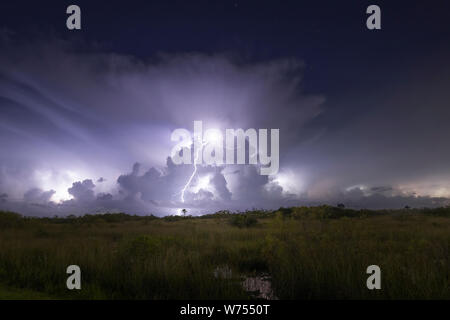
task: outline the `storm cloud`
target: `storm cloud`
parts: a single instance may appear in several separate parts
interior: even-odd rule
[[[78,51],[74,45],[58,39],[22,42],[10,35],[1,37],[0,64],[0,191],[2,208],[17,210],[29,214],[62,214],[107,211],[123,211],[142,214],[171,214],[184,207],[196,214],[224,209],[273,208],[290,205],[346,202],[351,207],[389,207],[445,205],[450,194],[450,149],[445,148],[450,129],[445,119],[450,119],[448,106],[450,81],[447,65],[434,73],[421,70],[411,73],[411,82],[400,84],[381,98],[369,93],[363,97],[348,91],[340,103],[327,101],[325,93],[309,93],[304,90],[303,70],[308,63],[292,58],[250,62],[236,55],[219,53],[211,55],[197,53],[161,54],[145,60],[92,48]],[[207,128],[280,128],[280,173],[274,176],[262,176],[255,165],[200,166],[186,193],[186,202],[180,201],[181,192],[193,171],[193,165],[175,165],[169,155],[173,144],[169,136],[176,127],[192,130],[193,120],[201,120]],[[338,109],[349,116],[335,117]],[[38,211],[32,203],[42,205]],[[357,111],[369,105],[364,113]]]

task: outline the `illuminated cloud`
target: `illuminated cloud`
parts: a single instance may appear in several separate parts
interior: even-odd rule
[[[342,92],[340,104],[326,100],[324,94],[307,94],[303,88],[308,79],[303,79],[306,64],[297,59],[277,59],[254,62],[224,54],[182,54],[162,55],[147,60],[111,52],[100,52],[89,47],[79,50],[61,40],[16,41],[12,35],[2,38],[0,46],[0,190],[2,207],[29,214],[80,213],[104,211],[123,211],[142,214],[168,214],[185,207],[195,214],[223,209],[274,208],[279,206],[344,202],[355,207],[441,206],[449,195],[450,149],[446,147],[449,135],[448,116],[449,86],[448,75],[449,66],[442,66],[431,75],[427,72],[412,72],[408,83],[400,85],[386,98],[368,94],[362,98],[350,90]],[[192,129],[193,120],[202,120],[206,128],[280,128],[280,172],[274,176],[261,176],[254,165],[201,166],[186,190],[186,202],[181,202],[181,191],[193,172],[193,165],[175,165],[169,157],[173,144],[169,135],[176,128]],[[39,210],[30,203],[40,203]]]

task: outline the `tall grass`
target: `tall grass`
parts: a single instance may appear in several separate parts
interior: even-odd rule
[[[251,297],[241,286],[242,276],[267,272],[271,277],[275,295],[282,299],[450,299],[450,217],[448,209],[433,211],[408,210],[375,212],[371,211],[357,211],[327,207],[281,209],[274,212],[248,212],[240,218],[226,212],[197,218],[162,218],[121,215],[99,215],[79,217],[34,219],[26,218],[10,213],[0,213],[0,283],[23,291],[25,297],[30,289],[55,298],[70,299],[247,299]],[[66,267],[73,264],[80,265],[82,272],[82,290],[69,291],[66,287]],[[373,264],[380,265],[382,272],[382,290],[368,290],[366,286],[366,267]],[[226,279],[214,276],[214,269],[225,265],[231,269],[233,277]]]

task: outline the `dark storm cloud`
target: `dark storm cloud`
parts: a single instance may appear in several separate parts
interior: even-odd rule
[[[229,205],[233,205],[225,201],[230,201],[232,195],[227,186],[227,182],[222,172],[223,167],[215,167],[211,166],[199,167],[197,173],[194,177],[192,183],[193,186],[197,185],[200,179],[206,178],[208,181],[207,186],[210,190],[199,188],[193,191],[189,189],[186,190],[186,203],[182,203],[180,199],[181,195],[181,191],[191,175],[193,171],[193,165],[175,165],[170,157],[168,157],[166,166],[159,170],[153,167],[141,173],[141,164],[135,163],[130,173],[121,175],[117,180],[121,193],[128,201],[132,201],[137,198],[146,202],[154,204],[159,206],[174,207],[190,206],[199,208],[204,207],[208,208]]]
[[[314,200],[307,197],[302,199],[305,204],[316,205],[324,203],[331,205],[336,205],[339,203],[343,203],[347,207],[359,209],[361,208],[376,209],[384,209],[388,208],[399,209],[407,206],[413,208],[435,207],[446,206],[450,205],[450,199],[445,197],[419,196],[415,194],[409,194],[391,187],[383,187],[385,188],[389,188],[389,193],[384,190],[379,190],[355,188],[350,190],[337,190],[334,192],[330,192],[326,198],[319,198]]]
[[[4,193],[3,193],[1,194],[0,195],[0,202],[6,202],[8,198],[8,194]]]
[[[292,143],[294,133],[306,122],[320,113],[321,97],[303,95],[299,89],[303,64],[295,60],[282,60],[259,64],[246,64],[227,56],[192,54],[159,57],[156,62],[146,63],[129,57],[103,53],[81,54],[72,51],[73,47],[60,41],[37,44],[18,44],[4,43],[4,50],[0,56],[0,91],[3,119],[0,123],[3,138],[2,148],[12,151],[9,156],[2,159],[2,165],[8,168],[15,158],[28,158],[39,150],[41,155],[21,169],[32,171],[48,164],[62,172],[68,168],[76,174],[81,166],[85,180],[74,184],[67,192],[74,197],[70,203],[95,203],[95,186],[92,182],[92,173],[101,170],[102,178],[97,181],[117,181],[118,192],[116,196],[123,201],[139,200],[158,205],[175,206],[179,199],[181,190],[192,172],[192,166],[176,166],[169,161],[164,168],[163,161],[170,151],[170,131],[178,127],[192,128],[193,120],[203,120],[207,125],[221,128],[236,127],[289,128],[281,144]],[[187,191],[187,199],[193,199],[192,206],[205,206],[214,202],[231,200],[232,194],[220,169],[202,169],[198,171],[210,175],[210,190]],[[126,164],[138,160],[155,166],[141,175],[137,165],[130,174],[120,174],[120,170],[125,170]],[[39,185],[39,177],[31,178],[29,184]],[[273,115],[271,107],[275,103],[280,111]]]
[[[182,186],[183,181],[180,178],[180,174],[186,181],[191,169],[184,166],[175,166],[169,158],[167,161],[167,167],[165,167],[163,172],[153,167],[141,174],[141,165],[138,163],[134,164],[133,168],[131,173],[125,174],[118,177],[117,181],[126,197],[131,199],[137,196],[142,199],[148,201],[159,202],[157,201],[168,202],[174,198],[174,193],[180,191]]]
[[[143,61],[130,56],[79,49],[60,40],[19,43],[10,35],[2,38],[0,57],[0,170],[0,192],[10,195],[5,203],[25,213],[36,212],[25,206],[29,202],[46,204],[48,212],[67,213],[71,212],[124,211],[135,213],[173,213],[174,209],[188,207],[196,210],[241,209],[256,207],[275,207],[288,204],[345,202],[354,207],[425,206],[441,205],[450,193],[450,149],[446,147],[449,131],[449,92],[448,65],[441,66],[434,74],[424,69],[411,72],[407,81],[395,85],[388,90],[381,84],[379,90],[357,95],[350,90],[342,92],[340,103],[325,100],[324,96],[302,92],[304,63],[296,59],[288,59],[251,63],[231,55],[180,54],[159,56]],[[181,202],[181,192],[193,171],[193,165],[175,165],[168,156],[171,149],[170,132],[178,127],[192,130],[193,120],[202,120],[206,127],[231,128],[280,128],[280,177],[260,176],[257,166],[200,167],[186,193],[186,203]],[[350,116],[337,117],[339,111]]]
[[[230,201],[232,196],[232,195],[228,188],[227,187],[227,182],[225,178],[222,173],[217,170],[216,170],[209,182],[215,189],[217,196],[221,199],[225,201]]]
[[[93,190],[95,186],[91,179],[87,179],[81,182],[74,182],[71,188],[68,189],[69,194],[73,196],[76,201],[80,201],[85,203],[93,201],[95,198],[94,194],[94,190]]]
[[[29,190],[24,194],[24,198],[23,196],[25,202],[41,204],[46,204],[51,201],[50,200],[50,199],[55,192],[54,190],[44,191],[38,188],[34,188]]]
[[[109,193],[101,193],[97,195],[97,200],[102,201],[109,201],[113,200],[113,195]]]

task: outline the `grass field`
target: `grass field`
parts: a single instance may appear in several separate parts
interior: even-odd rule
[[[21,288],[16,288],[5,286],[1,284],[0,285],[0,300],[50,300],[53,298],[43,293]]]
[[[242,283],[249,279],[267,278],[272,297],[280,299],[450,299],[450,208],[437,209],[384,211],[354,210],[323,206],[282,209],[275,211],[251,211],[236,215],[225,212],[199,217],[141,217],[122,214],[86,215],[82,217],[52,218],[28,218],[6,212],[0,212],[0,299],[253,299],[258,296]],[[82,273],[82,289],[70,291],[66,287],[66,267],[74,264],[80,266]],[[374,264],[381,267],[382,290],[368,290],[366,286],[366,267]]]

